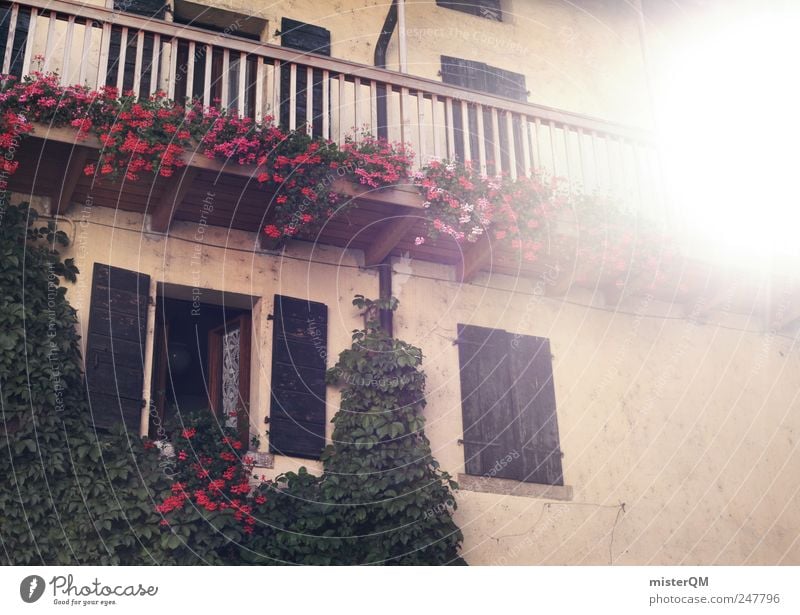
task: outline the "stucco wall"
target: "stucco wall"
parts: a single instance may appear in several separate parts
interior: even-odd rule
[[[504,21],[498,22],[437,6],[434,0],[406,0],[406,35],[408,43],[408,73],[439,80],[440,55],[448,55],[486,62],[490,65],[525,74],[531,102],[628,123],[646,125],[650,120],[636,13],[625,3],[594,0],[575,2],[548,0],[503,0]],[[283,16],[328,28],[331,32],[332,56],[372,65],[375,46],[390,3],[383,0],[282,0],[257,7],[245,0],[197,0],[197,4],[206,4],[245,13],[255,13],[269,21],[268,32],[272,35],[266,42],[280,44],[280,37],[275,35]],[[397,30],[387,52],[388,68],[398,69]]]
[[[592,296],[575,291],[566,301],[543,296],[547,282],[484,275],[471,285],[455,285],[449,267],[411,260],[395,266],[394,291],[402,303],[396,318],[396,335],[423,348],[428,379],[427,433],[442,467],[455,475],[463,471],[462,428],[458,352],[453,344],[457,322],[505,329],[509,332],[547,337],[551,342],[565,483],[574,489],[571,502],[460,490],[456,517],[465,534],[464,554],[471,564],[618,564],[800,563],[797,529],[800,525],[800,453],[797,446],[800,418],[797,385],[800,378],[800,358],[789,339],[701,324],[682,306],[671,307],[642,296],[615,313],[590,307]],[[198,225],[177,223],[168,237],[142,234],[142,216],[103,209],[75,207],[70,215],[74,219],[72,255],[83,273],[77,285],[69,285],[68,298],[77,307],[85,335],[93,262],[100,262],[145,272],[158,281],[254,296],[252,413],[259,428],[268,412],[272,330],[268,315],[274,293],[309,298],[329,305],[328,362],[331,366],[361,321],[350,301],[355,292],[375,296],[379,286],[375,272],[359,269],[363,254],[307,244],[291,244],[286,258],[252,251],[254,235],[207,226],[201,233],[203,259],[199,268],[193,259]],[[713,320],[733,329],[757,329],[746,317],[716,313]],[[318,464],[277,456],[268,476],[305,465],[318,470]],[[328,419],[337,411],[338,394],[328,389]],[[307,257],[330,264],[307,264]]]
[[[414,261],[398,295],[403,306],[396,321],[396,335],[423,347],[428,378],[428,429],[436,454],[446,469],[463,468],[463,448],[455,442],[462,435],[456,323],[466,323],[551,339],[565,484],[574,488],[573,501],[565,502],[461,491],[457,519],[466,532],[465,555],[471,563],[628,564],[768,564],[800,562],[797,528],[800,524],[800,453],[796,444],[800,421],[797,385],[800,374],[800,358],[790,339],[699,324],[691,310],[642,297],[620,308],[631,315],[584,307],[592,303],[591,294],[575,292],[565,300],[543,297],[546,282],[485,275],[470,286],[425,279],[452,277],[447,268]],[[737,329],[758,329],[760,324],[741,316],[714,313],[713,321]],[[486,290],[486,285],[517,291]]]

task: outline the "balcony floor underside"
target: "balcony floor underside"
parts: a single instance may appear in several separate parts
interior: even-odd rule
[[[339,182],[336,190],[355,200],[357,205],[334,216],[317,234],[299,239],[365,252],[367,265],[376,264],[388,256],[400,256],[454,266],[456,281],[468,281],[482,272],[518,277],[520,289],[560,297],[577,285],[601,296],[604,306],[619,306],[623,299],[646,295],[655,300],[683,304],[687,313],[700,306],[700,317],[724,304],[731,312],[769,313],[768,292],[789,299],[790,309],[782,308],[781,328],[796,321],[794,306],[800,305],[796,280],[777,280],[769,290],[754,276],[751,283],[742,283],[742,272],[723,270],[708,263],[683,259],[655,288],[645,279],[626,279],[622,287],[613,271],[602,266],[589,267],[578,261],[573,250],[545,246],[543,257],[533,264],[524,260],[519,252],[493,244],[489,238],[474,244],[461,245],[447,237],[417,245],[414,238],[427,235],[420,197],[412,186],[369,192],[357,185]],[[98,149],[92,141],[75,143],[73,131],[58,129],[48,131],[48,138],[34,136],[23,141],[17,153],[18,171],[9,178],[9,189],[16,193],[50,197],[50,213],[76,216],[82,203],[150,216],[150,221],[161,220],[159,231],[168,233],[171,222],[209,225],[257,233],[270,221],[270,203],[273,196],[254,180],[256,169],[224,164],[196,156],[172,178],[143,177],[135,181],[111,181],[84,174],[83,168],[97,159]]]

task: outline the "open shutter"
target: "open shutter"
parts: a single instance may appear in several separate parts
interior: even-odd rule
[[[464,325],[458,325],[458,336],[463,421],[464,429],[465,469],[468,474],[522,480],[524,476],[516,422],[516,409],[510,392],[512,384],[509,360],[509,335],[505,331]]]
[[[523,481],[552,485],[563,485],[563,479],[557,419],[550,344],[546,338],[527,336],[516,336],[510,350],[510,364],[513,378],[512,387],[514,402],[519,418],[519,433],[525,468]]]
[[[108,428],[123,421],[129,429],[138,433],[143,400],[144,352],[150,277],[142,273],[94,263],[86,357],[86,380],[92,416],[95,425],[100,428]]]
[[[301,299],[275,295],[273,322],[273,354],[269,432],[270,450],[274,453],[305,458],[318,459],[325,443],[326,407],[326,387],[325,380],[327,345],[327,308],[324,304]]]

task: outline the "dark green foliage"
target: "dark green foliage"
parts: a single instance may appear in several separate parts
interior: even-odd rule
[[[1,193],[3,210],[0,228],[0,471],[0,561],[7,564],[96,564],[141,563],[160,559],[158,518],[153,508],[153,493],[166,487],[159,471],[157,454],[144,451],[138,437],[123,433],[97,434],[88,423],[75,310],[67,303],[60,276],[74,281],[77,271],[70,260],[62,261],[55,247],[67,245],[67,237],[50,226],[36,226],[36,213],[25,206],[9,206],[7,195]]]
[[[353,336],[353,347],[344,351],[328,375],[329,383],[342,385],[342,407],[335,417],[334,442],[323,451],[324,475],[316,478],[304,469],[251,489],[248,483],[251,466],[239,456],[236,435],[219,426],[210,414],[186,418],[173,432],[174,458],[159,456],[158,449],[121,428],[111,433],[97,432],[89,421],[75,311],[68,303],[60,278],[76,280],[77,269],[54,248],[67,245],[67,237],[50,226],[36,226],[36,214],[26,206],[9,206],[6,194],[0,194],[0,420],[0,561],[4,564],[189,564],[282,563],[305,564],[463,564],[458,552],[463,537],[452,519],[454,484],[433,458],[423,430],[424,386],[421,350],[383,334],[375,319]],[[378,308],[394,309],[396,302],[373,302],[360,297],[353,303],[376,316]],[[222,493],[213,492],[208,482],[220,474],[227,479]]]
[[[324,473],[318,480],[303,472],[284,476],[279,483],[282,488],[268,497],[269,518],[274,526],[285,529],[263,546],[263,552],[276,559],[295,563],[318,564],[464,564],[458,553],[463,536],[451,517],[456,504],[451,489],[457,486],[432,456],[429,440],[424,434],[425,376],[421,370],[422,350],[384,334],[376,320],[379,309],[396,309],[397,301],[371,301],[358,296],[353,303],[369,315],[366,329],[354,332],[352,347],[342,352],[336,365],[328,373],[329,383],[342,385],[341,409],[334,418],[333,443],[323,451]]]

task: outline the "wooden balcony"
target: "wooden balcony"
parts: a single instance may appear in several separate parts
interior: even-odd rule
[[[287,128],[301,130],[339,142],[363,130],[412,145],[419,167],[432,157],[470,159],[488,174],[505,173],[513,177],[538,169],[565,179],[573,189],[610,195],[629,208],[659,218],[666,210],[654,142],[646,131],[564,111],[483,94],[408,75],[202,30],[60,0],[27,0],[0,4],[9,36],[2,52],[2,72],[20,77],[35,70],[56,71],[64,84],[81,83],[93,88],[109,85],[146,96],[160,89],[176,100],[197,99],[261,120],[270,115]],[[258,233],[269,220],[270,196],[256,186],[256,168],[224,163],[192,152],[185,154],[187,166],[172,178],[111,183],[83,175],[82,168],[96,159],[100,144],[93,140],[78,142],[72,129],[39,126],[18,153],[20,168],[9,183],[12,190],[51,197],[51,214],[63,214],[74,202],[148,214],[151,231],[167,233],[173,221],[199,222],[203,202],[213,193],[214,209],[204,219],[210,224]],[[462,282],[485,270],[517,276],[542,276],[545,266],[560,265],[562,282],[544,285],[547,293],[561,294],[579,277],[575,254],[550,254],[549,261],[529,265],[516,253],[487,239],[464,247],[447,238],[417,246],[413,238],[425,234],[422,200],[413,185],[369,191],[340,180],[336,190],[358,201],[358,207],[330,221],[318,236],[305,239],[364,251],[366,266],[378,263],[391,254],[454,265]],[[726,282],[713,278],[708,265],[680,266],[680,276],[660,289],[669,301],[687,301],[700,295],[716,297]],[[604,290],[608,304],[619,299],[620,291],[603,272],[590,272],[590,287]],[[626,293],[638,291],[632,279]]]

